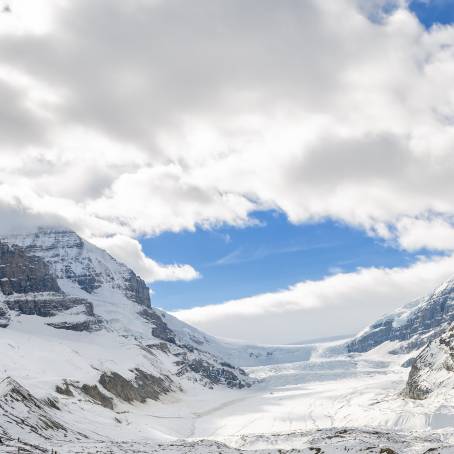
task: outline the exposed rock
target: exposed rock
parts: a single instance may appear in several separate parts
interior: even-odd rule
[[[47,323],[47,325],[52,327],[56,329],[61,329],[79,332],[91,332],[98,331],[102,328],[103,324],[102,324],[101,320],[95,319],[88,319],[83,321],[77,322],[65,322],[51,323]]]
[[[10,315],[8,307],[3,303],[0,303],[0,328],[5,328],[9,326],[10,320]]]
[[[147,344],[146,347],[149,350],[158,350],[164,353],[169,354],[171,353],[168,343],[164,342],[160,342],[156,344]]]
[[[55,398],[49,397],[45,399],[44,398],[44,403],[51,408],[55,409],[56,410],[61,411],[60,407],[58,405],[58,400]]]
[[[58,394],[64,395],[68,397],[74,397],[74,394],[69,386],[70,385],[66,382],[64,382],[62,386],[58,385],[56,385],[55,389]]]
[[[416,358],[411,368],[404,393],[407,396],[413,399],[421,400],[427,398],[433,391],[441,389],[454,389],[454,327],[451,327],[448,331],[439,338],[433,341],[425,348],[421,352]]]
[[[152,331],[152,335],[157,338],[169,343],[176,344],[175,334],[168,326],[157,312],[150,308],[145,308],[140,311],[139,314],[144,319],[153,324]]]
[[[61,292],[56,279],[51,274],[48,266],[41,258],[31,255],[26,254],[22,248],[8,245],[4,243],[0,243],[0,291],[5,295],[33,293],[48,292]]]
[[[4,301],[9,310],[17,312],[24,315],[36,315],[42,317],[51,317],[68,310],[78,307],[80,307],[80,312],[88,316],[94,316],[93,307],[92,303],[80,298],[68,297],[61,294],[37,294],[22,298],[21,297],[7,298]]]
[[[426,398],[432,391],[432,389],[424,383],[424,380],[421,380],[421,373],[422,369],[415,363],[411,368],[404,393],[404,395],[412,399],[418,400],[422,400]]]
[[[0,306],[0,327],[6,328],[10,323],[12,312],[25,315],[36,315],[42,317],[52,317],[69,310],[78,308],[78,314],[84,314],[88,317],[94,317],[93,306],[91,302],[79,298],[69,297],[62,292],[55,278],[51,273],[49,265],[40,257],[28,254],[22,247],[0,243],[0,291],[5,296]],[[91,320],[88,324],[94,324]]]
[[[236,388],[240,389],[251,386],[247,380],[243,380],[233,371],[224,367],[220,367],[205,360],[201,359],[193,359],[188,362],[183,364],[177,374],[181,376],[189,371],[193,372],[204,378],[210,383],[214,385],[223,384],[230,388]],[[246,373],[241,369],[236,370],[246,378]]]
[[[164,378],[155,376],[140,369],[134,369],[135,378],[133,382],[128,380],[117,372],[103,373],[100,377],[99,382],[106,390],[120,399],[129,402],[137,401],[142,403],[149,399],[157,401],[163,395],[172,391],[172,382],[169,377],[166,381]]]
[[[139,315],[153,325],[152,332],[153,336],[179,348],[179,351],[174,354],[181,359],[175,363],[179,368],[178,375],[181,376],[191,372],[200,376],[210,385],[225,385],[230,388],[236,388],[240,389],[251,385],[247,378],[247,375],[243,369],[237,368],[230,364],[224,361],[219,361],[215,356],[198,349],[192,345],[185,343],[179,343],[175,333],[169,327],[161,315],[156,311],[150,308],[140,310]]]
[[[126,276],[125,283],[126,283],[124,291],[126,296],[131,300],[142,306],[149,307],[151,303],[150,300],[150,290],[143,279],[138,276],[130,269],[127,278]]]
[[[113,399],[109,397],[100,391],[97,385],[93,385],[83,384],[81,388],[81,391],[98,403],[104,407],[113,410]]]

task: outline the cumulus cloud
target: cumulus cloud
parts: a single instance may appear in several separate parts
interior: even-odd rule
[[[150,283],[157,281],[168,281],[183,280],[188,281],[200,277],[199,273],[189,265],[163,265],[151,259],[144,254],[141,244],[136,240],[125,236],[117,235],[112,237],[98,238],[91,238],[91,241],[98,246],[106,250],[117,259],[129,266],[146,281]]]
[[[301,341],[311,338],[344,334],[354,334],[379,317],[427,293],[447,278],[452,276],[454,265],[454,255],[430,260],[421,260],[409,267],[393,268],[368,268],[349,273],[341,273],[318,280],[301,282],[283,290],[225,302],[226,303],[176,311],[173,315],[207,332],[228,338],[235,338],[253,342],[272,343],[284,343]]]

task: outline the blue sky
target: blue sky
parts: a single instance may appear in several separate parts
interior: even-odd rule
[[[299,225],[290,224],[284,215],[272,211],[254,214],[258,225],[244,228],[225,227],[213,230],[198,230],[194,232],[176,233],[164,233],[157,237],[142,240],[144,252],[162,263],[189,263],[203,275],[200,279],[187,282],[158,282],[153,284],[153,304],[168,310],[173,310],[221,302],[285,288],[297,282],[308,280],[318,280],[329,274],[354,271],[360,267],[387,267],[406,266],[414,262],[420,253],[411,253],[392,247],[383,240],[370,237],[363,231],[332,221]]]
[[[421,23],[428,27],[432,26],[434,24],[449,24],[454,22],[454,0],[413,0],[410,4],[410,8],[418,17]]]

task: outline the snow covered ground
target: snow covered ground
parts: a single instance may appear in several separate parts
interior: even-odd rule
[[[133,412],[122,414],[123,422],[136,427],[151,427],[170,438],[185,439],[187,443],[203,439],[222,442],[231,447],[262,452],[276,452],[269,449],[300,449],[304,452],[316,442],[328,452],[344,452],[345,447],[356,453],[363,446],[394,446],[397,452],[421,453],[431,448],[449,445],[454,442],[454,405],[450,405],[446,395],[423,402],[405,398],[401,394],[408,376],[408,369],[400,366],[407,356],[391,355],[385,352],[391,348],[389,344],[366,354],[327,354],[333,347],[321,346],[309,361],[253,367],[247,371],[261,382],[248,390],[217,390],[213,393],[194,388],[183,394],[152,403],[136,407]],[[200,452],[189,444],[185,449],[177,452]],[[454,452],[446,448],[437,452]],[[224,448],[217,452],[231,452]]]
[[[165,396],[158,402],[126,404],[113,413],[100,407],[94,412],[92,406],[69,399],[62,398],[59,403],[62,408],[60,423],[65,424],[65,420],[84,434],[90,426],[91,439],[68,443],[63,439],[53,440],[46,446],[39,442],[40,447],[57,449],[59,453],[179,453],[223,454],[244,452],[276,454],[288,450],[303,453],[322,452],[327,453],[350,452],[370,452],[423,453],[432,448],[441,453],[454,453],[450,446],[454,441],[454,400],[450,394],[436,395],[425,401],[410,400],[401,394],[408,376],[408,369],[400,366],[410,355],[390,355],[387,351],[393,346],[388,343],[368,353],[358,354],[344,354],[333,344],[311,346],[312,357],[307,361],[250,367],[247,371],[260,382],[254,386],[243,390],[218,388],[209,391],[195,383],[184,392]],[[385,448],[394,451],[379,451]]]

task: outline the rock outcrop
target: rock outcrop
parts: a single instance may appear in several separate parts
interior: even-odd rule
[[[93,385],[83,384],[81,388],[81,391],[92,399],[97,403],[102,406],[108,409],[113,410],[113,399],[105,394],[99,389],[97,385]]]
[[[148,399],[154,400],[158,400],[162,395],[167,394],[174,389],[174,382],[168,377],[159,377],[137,368],[133,371],[134,375],[134,380],[128,380],[117,372],[103,373],[98,381],[102,387],[118,398],[129,403],[136,401],[143,403]]]
[[[454,326],[452,326],[441,336],[428,344],[415,359],[410,371],[404,394],[413,399],[421,400],[426,398],[435,391],[447,391],[454,390]]]

